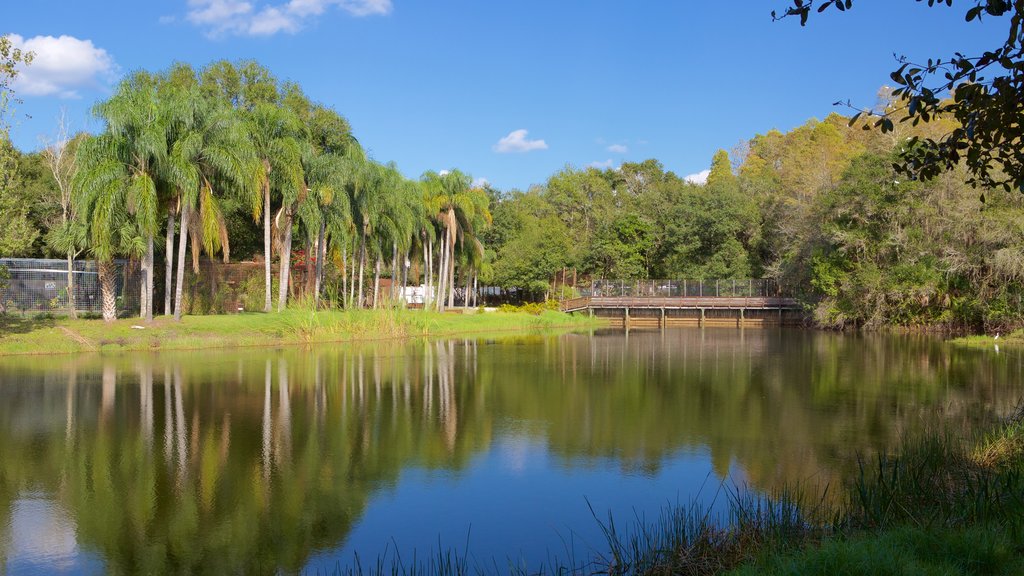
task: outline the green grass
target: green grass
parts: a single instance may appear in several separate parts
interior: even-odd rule
[[[953,527],[938,529],[928,529],[905,526],[868,534],[860,534],[847,538],[838,537],[792,555],[773,555],[762,561],[730,572],[733,576],[782,575],[859,576],[866,574],[884,576],[937,575],[1013,575],[1024,574],[1024,556],[1019,539],[996,523],[963,528]]]
[[[137,318],[119,320],[109,323],[98,320],[75,320],[64,318],[0,315],[0,355],[49,354],[151,350],[178,350],[309,344],[354,340],[371,340],[511,331],[532,331],[559,328],[590,328],[598,325],[594,319],[549,311],[539,314],[493,312],[489,313],[444,313],[403,310],[312,311],[300,309],[289,309],[282,313],[250,313],[210,316],[185,316],[180,323],[161,316],[148,324]]]
[[[608,552],[595,558],[582,572],[625,575],[691,574],[772,575],[999,575],[1024,574],[1024,405],[1011,418],[967,439],[943,434],[904,444],[896,453],[862,463],[859,474],[839,490],[839,499],[826,498],[822,491],[791,487],[770,498],[749,497],[730,487],[721,489],[729,508],[725,518],[712,518],[706,505],[670,506],[653,523],[638,522],[621,532],[612,520],[599,520],[606,536]],[[572,567],[558,566],[552,572],[573,572]]]
[[[1024,348],[1024,329],[1019,329],[1008,334],[1000,334],[998,339],[993,335],[973,335],[956,338],[949,341],[953,345],[964,347],[988,349],[992,350],[996,346],[1007,348]]]

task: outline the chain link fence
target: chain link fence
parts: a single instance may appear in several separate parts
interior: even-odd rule
[[[5,287],[0,286],[0,310],[7,312],[63,312],[68,310],[68,268],[66,260],[0,258],[0,266],[7,269],[9,277]],[[74,261],[72,268],[75,306],[79,312],[102,313],[102,297],[96,261]],[[125,315],[139,312],[140,278],[137,265],[124,260],[117,260],[115,278],[118,314]]]

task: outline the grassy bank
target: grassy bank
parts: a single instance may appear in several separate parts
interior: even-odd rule
[[[322,311],[316,313],[306,310],[291,309],[281,313],[251,313],[211,316],[186,316],[180,323],[168,318],[158,318],[148,325],[136,318],[106,323],[101,320],[76,320],[61,318],[0,315],[0,355],[62,354],[66,353],[153,350],[179,350],[308,344],[353,340],[393,339],[428,336],[481,334],[489,332],[542,330],[556,328],[588,328],[596,325],[593,319],[550,311],[537,315],[519,312],[470,313],[443,313],[402,310]]]
[[[992,349],[996,346],[1008,348],[1024,348],[1024,329],[1020,329],[1004,335],[1000,334],[998,338],[994,335],[974,335],[957,338],[950,340],[950,344],[965,347]]]
[[[863,463],[860,475],[841,488],[842,504],[837,508],[807,496],[818,491],[788,490],[784,496],[770,500],[747,499],[733,494],[726,523],[709,522],[707,513],[698,508],[667,510],[655,524],[635,527],[626,538],[609,531],[611,554],[599,571],[624,574],[731,574],[735,576],[771,575],[956,574],[1024,575],[1024,408],[1012,417],[971,439],[942,435],[904,446],[897,455]]]

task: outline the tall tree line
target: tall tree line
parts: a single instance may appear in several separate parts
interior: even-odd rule
[[[4,255],[37,253],[72,257],[84,253],[97,260],[105,320],[116,318],[115,259],[127,259],[140,267],[140,317],[152,321],[156,307],[157,236],[163,238],[164,315],[182,318],[186,268],[199,275],[201,255],[230,260],[233,230],[251,244],[249,229],[261,229],[265,312],[285,310],[289,302],[293,250],[304,247],[307,276],[313,278],[313,305],[320,307],[327,273],[340,279],[342,295],[334,305],[361,308],[402,297],[402,288],[408,281],[426,282],[431,306],[440,310],[454,305],[455,286],[475,278],[484,252],[478,236],[490,223],[486,193],[472,186],[472,178],[457,170],[426,174],[419,180],[405,179],[394,164],[383,164],[367,157],[346,119],[332,109],[309,99],[296,84],[281,82],[257,62],[218,62],[199,70],[180,64],[160,73],[137,72],[122,81],[113,95],[92,109],[105,128],[99,135],[83,134],[26,157],[57,158],[36,180],[45,180],[38,195],[53,199],[66,183],[67,200],[53,200],[48,221],[33,229],[27,215],[23,241]],[[391,276],[391,294],[380,294],[380,277]]]

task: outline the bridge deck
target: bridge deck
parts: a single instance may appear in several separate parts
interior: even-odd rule
[[[801,306],[795,299],[775,297],[583,297],[564,301],[559,305],[563,311],[570,312],[591,309],[664,309],[668,310],[679,309],[749,309],[772,310],[801,310]]]

